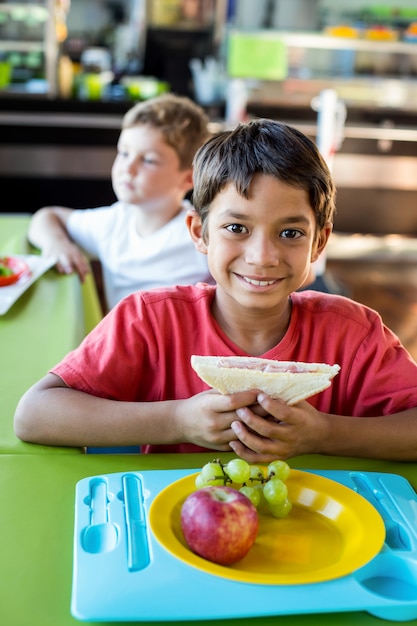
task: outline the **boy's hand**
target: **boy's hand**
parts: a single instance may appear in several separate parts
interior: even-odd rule
[[[235,437],[231,439],[230,446],[236,454],[250,463],[268,463],[277,458],[286,459],[303,454],[314,453],[320,453],[320,446],[327,436],[327,421],[325,415],[318,411],[307,402],[303,401],[291,407],[279,399],[273,399],[261,393],[257,397],[259,405],[270,417],[259,417],[259,408],[256,412],[247,407],[236,410],[238,419],[231,424]]]
[[[232,395],[224,395],[212,389],[200,393],[186,400],[180,402],[176,414],[176,422],[179,432],[179,441],[187,441],[203,447],[214,449],[220,451],[231,451],[230,441],[237,438],[231,427],[232,423],[238,420],[236,410],[250,406],[253,411],[259,411],[262,415],[266,415],[264,409],[260,407],[255,407],[257,395],[257,390],[237,393]]]
[[[75,244],[71,242],[67,242],[63,243],[62,241],[59,243],[55,243],[43,248],[42,255],[53,256],[57,259],[56,268],[59,273],[70,274],[76,272],[82,282],[84,281],[86,276],[90,271],[90,266],[80,248]]]

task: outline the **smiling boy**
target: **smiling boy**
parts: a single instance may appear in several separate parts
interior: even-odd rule
[[[248,199],[239,194],[233,185],[227,185],[211,202],[206,235],[203,239],[195,229],[193,234],[200,251],[207,254],[212,274],[218,285],[214,306],[216,319],[222,319],[222,325],[231,340],[248,354],[261,356],[281,340],[288,326],[291,303],[288,296],[302,284],[308,274],[311,262],[315,260],[325,244],[331,231],[331,224],[328,220],[323,229],[317,233],[315,217],[311,209],[307,192],[287,184],[270,176],[255,174],[251,182]],[[249,316],[245,321],[244,312]]]
[[[311,264],[324,248],[332,230],[335,189],[329,170],[313,142],[300,132],[280,122],[258,119],[221,133],[206,142],[194,159],[194,208],[187,213],[187,224],[197,249],[206,257],[216,285],[181,286],[134,294],[121,301],[77,348],[23,396],[15,413],[15,431],[25,441],[52,445],[95,446],[142,444],[144,452],[188,452],[206,450],[232,451],[253,464],[310,453],[404,460],[417,460],[417,365],[393,333],[385,327],[378,313],[345,297],[310,291],[296,291],[304,282]],[[207,388],[190,367],[190,355],[258,356],[270,359],[338,363],[342,368],[329,389],[292,407],[254,390],[226,396]]]

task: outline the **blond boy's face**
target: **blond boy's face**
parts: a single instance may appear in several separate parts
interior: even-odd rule
[[[175,150],[166,143],[162,134],[158,129],[144,125],[139,125],[134,127],[122,130],[118,141],[117,154],[112,169],[112,180],[114,191],[118,199],[124,202],[152,207],[162,201],[179,202],[191,187],[191,170],[181,170],[179,158]]]
[[[199,250],[208,255],[209,268],[218,286],[218,292],[242,306],[253,309],[271,309],[287,301],[288,295],[299,288],[307,278],[311,262],[315,261],[322,250],[331,231],[330,223],[317,237],[315,215],[310,205],[307,192],[289,185],[271,176],[255,175],[251,186],[249,199],[240,196],[233,185],[226,186],[215,198],[210,206],[208,218],[208,236],[205,243],[202,237],[194,237]],[[196,228],[194,234],[199,234]]]

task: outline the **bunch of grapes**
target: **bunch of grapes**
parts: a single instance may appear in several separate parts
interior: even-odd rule
[[[219,458],[205,464],[197,476],[195,482],[197,489],[210,485],[220,485],[232,487],[238,490],[248,497],[257,509],[262,512],[267,512],[278,518],[286,517],[292,509],[292,503],[289,497],[286,481],[290,473],[290,467],[285,461],[277,460],[270,463],[267,467],[251,465],[242,459],[235,458],[223,465]]]

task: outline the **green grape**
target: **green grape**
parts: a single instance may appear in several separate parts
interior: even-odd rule
[[[197,489],[200,489],[206,486],[213,485],[225,485],[225,478],[222,477],[218,478],[214,478],[214,477],[207,479],[204,478],[200,472],[196,477],[195,481],[195,485]]]
[[[273,477],[266,482],[263,486],[263,491],[265,498],[270,505],[278,505],[285,501],[288,496],[288,487],[281,479]]]
[[[250,474],[249,481],[255,483],[255,484],[264,480],[264,474],[262,470],[259,466],[255,465],[251,465],[250,468]]]
[[[273,476],[282,480],[283,481],[287,480],[290,474],[291,469],[289,465],[285,461],[281,460],[275,460],[268,465],[267,470],[269,478]]]
[[[210,478],[214,478],[214,477],[219,475],[219,471],[222,472],[222,469],[219,464],[215,461],[210,461],[210,463],[206,463],[201,469],[201,473],[202,477],[206,480],[210,480]]]
[[[212,479],[224,476],[224,473],[221,464],[215,461],[209,462],[204,465],[201,470],[201,474],[205,481],[211,481]]]
[[[219,477],[215,478],[214,477],[210,479],[206,482],[206,485],[210,485],[219,486],[217,485],[223,486],[228,485],[226,486],[231,486],[229,482],[228,484],[226,477],[224,475],[223,477]]]
[[[260,490],[255,487],[247,485],[244,485],[238,490],[250,499],[253,505],[254,505],[257,509],[259,505],[261,500],[261,495]]]
[[[250,474],[250,467],[248,463],[242,459],[233,459],[228,462],[225,468],[225,471],[229,477],[233,482],[240,483],[245,483],[249,480]]]
[[[200,489],[204,487],[208,484],[204,479],[201,473],[201,471],[196,477],[195,481],[195,485],[197,489]]]
[[[268,504],[269,513],[274,517],[279,518],[283,518],[288,516],[292,509],[292,501],[287,497],[281,504],[274,505]]]
[[[268,512],[268,504],[265,498],[263,490],[263,484],[259,484],[254,487],[255,489],[259,494],[259,503],[257,507],[257,509],[263,512]]]

